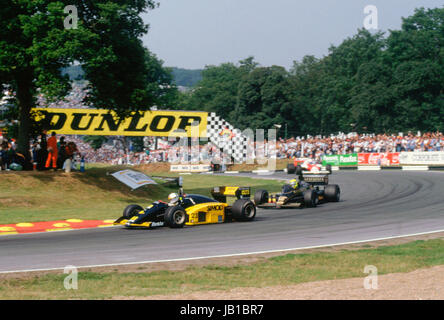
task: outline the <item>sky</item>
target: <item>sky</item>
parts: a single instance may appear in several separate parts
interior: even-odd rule
[[[369,5],[376,5],[378,17],[378,31],[400,29],[403,17],[411,16],[418,7],[432,8],[444,6],[444,0],[291,0],[159,0],[159,7],[143,15],[144,22],[150,25],[149,33],[143,37],[144,44],[163,61],[165,66],[199,70],[207,65],[216,65],[226,62],[237,62],[252,55],[263,66],[279,65],[289,69],[295,60],[300,61],[306,54],[321,57],[328,54],[328,48],[332,45],[338,45],[345,39],[354,35],[359,28],[363,28],[364,19],[369,15],[364,13],[364,8]]]

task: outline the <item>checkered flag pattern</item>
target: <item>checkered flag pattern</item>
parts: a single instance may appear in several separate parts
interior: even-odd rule
[[[229,155],[238,162],[244,162],[246,158],[247,154],[247,139],[240,130],[235,128],[225,120],[217,116],[216,113],[209,113],[207,120],[207,136],[212,143]]]

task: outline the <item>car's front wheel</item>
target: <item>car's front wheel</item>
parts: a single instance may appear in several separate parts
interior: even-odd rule
[[[254,201],[256,205],[261,205],[259,204],[267,203],[269,198],[269,195],[267,191],[265,190],[257,190],[255,193],[254,197]]]
[[[327,185],[324,192],[326,200],[332,202],[338,202],[340,199],[340,189],[338,185],[334,184],[330,185]]]
[[[316,207],[318,203],[318,196],[316,192],[315,191],[310,189],[310,190],[305,191],[303,197],[304,195],[304,202],[306,207]]]
[[[184,208],[180,206],[173,206],[175,207],[170,207],[166,209],[164,217],[165,223],[165,224],[171,228],[182,228],[184,225],[186,221],[186,213]]]
[[[123,214],[123,216],[128,219],[130,219],[134,216],[140,213],[140,211],[141,211],[145,210],[139,205],[131,204],[133,205],[129,205],[124,209]]]

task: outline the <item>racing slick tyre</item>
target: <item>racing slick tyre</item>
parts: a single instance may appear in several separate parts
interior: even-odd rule
[[[326,167],[326,169],[329,173],[330,175],[332,172],[332,166],[329,164],[327,164]]]
[[[181,206],[174,206],[166,209],[164,217],[165,225],[171,228],[182,228],[184,225],[186,221],[186,214],[185,209]]]
[[[256,212],[256,208],[254,204],[251,200],[245,199],[240,199],[235,201],[232,207],[232,213],[234,218],[238,221],[251,221],[255,218]]]
[[[340,199],[340,189],[338,185],[334,184],[332,185],[328,185],[325,187],[324,194],[327,201],[332,202],[338,202]]]
[[[318,203],[318,198],[317,193],[313,190],[308,190],[303,193],[304,198],[304,203],[306,207],[316,207]]]
[[[139,212],[145,210],[139,205],[138,205],[132,204],[134,205],[129,205],[125,208],[123,212],[123,216],[128,219],[129,219],[138,214]]]
[[[294,174],[295,172],[295,167],[293,163],[289,163],[288,165],[287,163],[287,174]]]
[[[297,165],[295,169],[296,176],[297,175],[299,176],[302,175],[302,173],[303,169],[302,169],[301,165]]]
[[[267,191],[265,190],[258,190],[255,193],[254,198],[254,202],[257,206],[258,205],[269,202],[268,201],[269,195]]]

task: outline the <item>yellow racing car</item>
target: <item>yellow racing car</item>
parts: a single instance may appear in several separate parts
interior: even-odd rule
[[[165,226],[172,228],[181,228],[186,225],[188,226],[228,222],[233,220],[238,221],[252,221],[256,215],[256,206],[250,199],[250,187],[216,187],[211,190],[212,198],[203,195],[193,194],[184,194],[181,185],[178,193],[173,193],[169,195],[168,202],[160,201],[155,201],[151,205],[144,209],[139,205],[133,204],[126,207],[123,212],[122,216],[114,222],[114,225],[123,225],[128,228],[149,228]],[[237,198],[232,205],[228,205],[227,200],[227,196]]]

